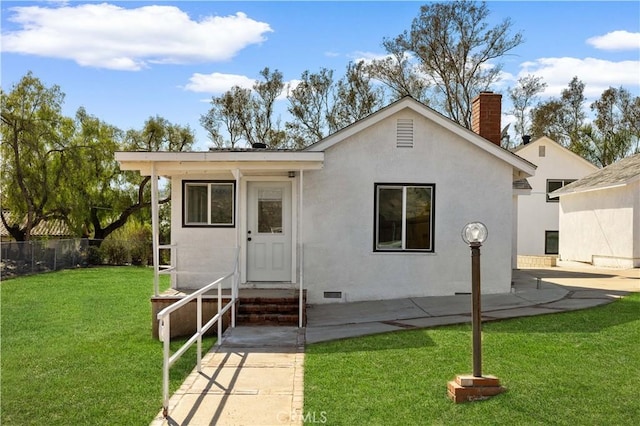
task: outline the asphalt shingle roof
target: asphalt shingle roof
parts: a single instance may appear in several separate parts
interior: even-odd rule
[[[640,177],[640,154],[636,154],[628,157],[595,172],[578,180],[555,191],[550,195],[556,196],[574,193],[626,184],[635,179]]]

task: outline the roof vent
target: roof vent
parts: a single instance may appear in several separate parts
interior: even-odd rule
[[[396,143],[398,148],[413,148],[414,137],[413,128],[413,119],[397,119],[397,139]]]
[[[253,143],[252,146],[253,149],[265,149],[267,147],[265,143],[261,143],[257,142],[258,143]]]

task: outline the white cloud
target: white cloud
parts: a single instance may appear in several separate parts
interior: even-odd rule
[[[569,83],[575,75],[585,84],[584,96],[589,99],[596,99],[609,87],[624,87],[636,93],[640,88],[640,61],[624,61],[616,62],[593,58],[579,58],[563,57],[561,58],[542,58],[521,64],[521,71],[518,77],[530,74],[542,77],[547,86],[546,90],[542,95],[546,97],[557,97],[563,89],[567,88]]]
[[[592,37],[587,40],[587,43],[598,49],[611,51],[622,50],[635,50],[640,49],[640,33],[636,32],[634,33],[622,30],[621,30],[608,33],[604,35]]]
[[[184,88],[189,91],[203,93],[221,94],[229,90],[234,86],[238,86],[243,88],[250,89],[255,84],[255,80],[242,75],[216,73],[206,74],[196,73],[191,76],[188,83]]]
[[[185,12],[174,6],[153,5],[130,9],[104,3],[52,8],[36,6],[11,8],[10,21],[19,25],[20,29],[2,32],[2,51],[73,60],[80,65],[120,70],[139,70],[155,63],[166,63],[177,64],[222,61],[229,60],[241,50],[249,45],[264,42],[266,33],[273,31],[268,24],[251,19],[241,12],[228,16],[207,16],[195,22]]]

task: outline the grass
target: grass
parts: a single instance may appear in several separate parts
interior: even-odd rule
[[[446,384],[458,374],[471,372],[471,325],[450,326],[433,329],[404,331],[311,345],[307,346],[305,362],[305,415],[309,424],[320,419],[331,425],[416,425],[625,425],[636,424],[640,418],[640,400],[638,396],[638,379],[640,375],[640,294],[636,293],[606,306],[573,312],[487,323],[483,324],[483,373],[498,376],[508,391],[491,399],[463,404],[454,404],[446,397]]]
[[[1,405],[0,424],[5,425],[120,425],[149,424],[162,407],[162,344],[151,337],[151,306],[149,298],[153,291],[152,272],[149,268],[113,267],[70,270],[18,278],[2,282],[0,286],[1,304]],[[171,369],[171,390],[177,389],[195,365],[195,345]],[[209,349],[215,340],[209,337],[203,346]],[[175,350],[184,341],[172,343]],[[163,287],[167,287],[169,281],[163,281]]]

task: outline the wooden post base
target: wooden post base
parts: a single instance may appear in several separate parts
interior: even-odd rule
[[[504,392],[506,389],[500,385],[499,379],[494,376],[489,376],[475,377],[471,375],[457,375],[454,381],[448,382],[448,397],[455,403],[467,402],[486,399]]]

